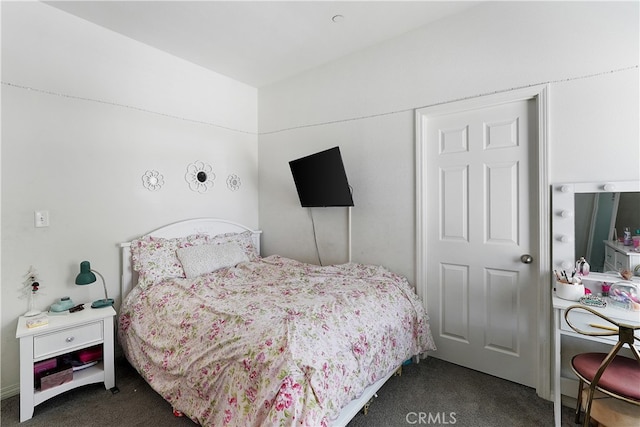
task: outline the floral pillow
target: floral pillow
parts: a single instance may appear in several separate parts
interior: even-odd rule
[[[213,244],[220,244],[234,242],[240,246],[250,261],[255,261],[260,258],[253,241],[253,233],[249,231],[238,233],[229,233],[217,235],[209,238],[209,242]]]
[[[210,273],[223,268],[236,266],[238,263],[250,261],[244,250],[237,242],[225,242],[227,243],[199,245],[180,248],[176,250],[177,256],[181,263],[187,278],[191,278]]]
[[[176,250],[180,248],[205,244],[209,242],[210,236],[195,234],[186,237],[169,239],[147,236],[131,241],[131,250],[133,265],[133,269],[139,273],[138,285],[144,287],[158,283],[167,278],[183,278],[185,275],[182,265],[176,254]]]

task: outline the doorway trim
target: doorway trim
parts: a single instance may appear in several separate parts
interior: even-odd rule
[[[536,372],[536,392],[539,396],[548,400],[552,399],[551,380],[551,305],[550,262],[551,258],[550,229],[550,212],[548,166],[548,134],[549,86],[545,84],[507,91],[419,109],[415,110],[416,161],[416,288],[425,308],[427,308],[427,268],[426,264],[427,248],[426,230],[428,229],[427,205],[430,200],[424,193],[427,187],[426,179],[428,168],[427,150],[423,145],[428,119],[433,117],[523,100],[535,100],[537,109],[537,161],[537,165],[538,209],[537,221],[539,249],[534,256],[538,261],[538,269],[537,298],[535,311],[537,315],[537,343],[534,343],[538,353]]]

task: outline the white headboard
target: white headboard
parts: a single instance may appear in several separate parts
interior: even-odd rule
[[[240,233],[251,230],[254,244],[258,253],[260,253],[260,237],[261,231],[251,229],[243,225],[230,221],[213,218],[196,218],[173,223],[159,228],[140,236],[151,236],[165,238],[172,238],[183,237],[195,234],[205,234],[213,236],[225,233]],[[130,247],[131,242],[119,243],[121,250],[121,297],[123,300],[126,296],[135,285],[137,278],[132,266]]]

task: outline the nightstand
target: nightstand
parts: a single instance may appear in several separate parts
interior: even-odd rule
[[[28,329],[26,325],[27,318],[21,316],[18,321],[16,336],[20,341],[20,423],[32,418],[35,406],[51,398],[74,388],[89,384],[104,382],[105,388],[115,390],[114,345],[114,318],[117,312],[111,307],[92,309],[89,304],[85,304],[85,309],[78,312],[48,316],[48,325]],[[34,364],[58,356],[102,344],[103,360],[94,366],[73,372],[73,380],[45,390],[36,390],[34,383]]]
[[[605,259],[604,270],[618,272],[622,270],[628,270],[633,271],[637,265],[640,265],[640,252],[634,251],[632,246],[624,246],[621,242],[604,241],[605,247]]]

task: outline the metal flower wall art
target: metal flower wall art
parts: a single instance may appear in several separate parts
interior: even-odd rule
[[[200,193],[205,193],[214,185],[215,175],[212,170],[212,166],[201,161],[197,161],[188,165],[186,174],[185,175],[185,179],[189,185],[190,190]]]
[[[232,191],[236,191],[240,189],[241,183],[240,179],[237,175],[233,174],[232,174],[228,176],[227,181],[227,187]]]
[[[153,170],[149,170],[142,176],[143,186],[150,191],[156,191],[160,189],[164,184],[164,179],[162,174],[157,171]]]

